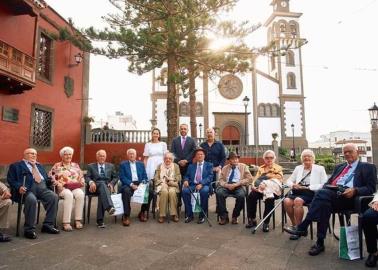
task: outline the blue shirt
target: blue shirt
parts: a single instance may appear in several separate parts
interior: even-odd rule
[[[347,173],[337,181],[337,185],[348,186],[346,187],[352,188],[353,186],[354,176],[356,167],[357,167],[359,160],[357,160],[352,163],[353,164],[348,164],[345,166],[351,166],[351,167]]]
[[[205,161],[213,164],[213,167],[221,166],[222,167],[224,166],[226,159],[225,149],[224,145],[220,142],[215,140],[213,144],[211,146],[206,142],[204,142],[199,146],[204,149],[206,153],[205,157]]]
[[[27,167],[32,174],[32,168],[33,168],[31,164],[31,163],[24,159],[24,161]],[[41,177],[41,181],[45,180],[43,176],[40,172],[37,166],[36,167],[35,165],[36,170],[40,176]],[[37,165],[37,163],[35,164]]]

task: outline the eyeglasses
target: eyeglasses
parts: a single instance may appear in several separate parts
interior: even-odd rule
[[[37,155],[37,153],[33,152],[26,152],[26,154],[33,155]]]
[[[266,156],[265,159],[274,159],[274,157],[268,156]]]

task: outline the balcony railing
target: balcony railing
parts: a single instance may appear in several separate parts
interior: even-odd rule
[[[32,57],[11,46],[4,41],[0,40],[0,76],[5,76],[10,88],[13,88],[23,90],[29,90],[35,86],[36,60]]]
[[[90,143],[145,143],[151,140],[151,130],[114,130],[108,129],[110,130],[98,129],[92,129],[90,132]]]

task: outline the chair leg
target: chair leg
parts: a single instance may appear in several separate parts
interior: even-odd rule
[[[284,231],[284,226],[286,218],[286,212],[283,205],[282,204],[281,219],[281,227],[283,233]]]
[[[358,226],[359,242],[360,259],[361,261],[363,258],[363,244],[362,227],[362,218],[361,214],[359,214],[358,219]]]
[[[20,220],[21,218],[22,204],[20,201],[18,204],[17,217],[16,231],[16,235],[18,238],[19,234]]]
[[[310,235],[312,241],[313,239],[313,224],[311,221],[310,226]]]
[[[90,220],[91,206],[92,197],[88,197],[87,213],[87,223],[90,224]]]
[[[86,199],[87,195],[85,193],[84,197],[84,201],[83,212],[83,223],[85,226],[86,222]]]
[[[39,224],[40,208],[40,205],[41,203],[38,199],[37,206],[37,217],[36,224]]]
[[[244,199],[243,210],[242,208],[243,218],[243,224],[245,224],[246,216],[245,209],[246,211],[246,202]]]
[[[153,219],[157,218],[156,217],[156,208],[157,198],[157,194],[154,194],[152,200],[152,209]]]
[[[261,201],[259,198],[258,202],[259,208],[259,217],[261,220],[262,215],[261,214]]]

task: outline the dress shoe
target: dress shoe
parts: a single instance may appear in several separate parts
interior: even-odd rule
[[[113,215],[114,214],[116,209],[114,207],[110,207],[108,210],[108,214],[111,215]]]
[[[158,218],[158,222],[160,223],[164,223],[165,219],[164,221],[164,216],[163,218],[162,216]]]
[[[105,223],[103,222],[97,222],[97,227],[101,229],[105,229],[106,227]]]
[[[297,240],[301,237],[298,235],[292,235],[288,238],[291,240]]]
[[[265,232],[269,232],[269,224],[267,223],[263,223],[263,226],[262,231]]]
[[[229,223],[229,218],[228,217],[224,218],[225,217],[220,217],[219,225],[225,225]]]
[[[2,233],[0,233],[0,242],[7,242],[11,241],[11,237],[9,235]]]
[[[320,245],[316,244],[312,246],[309,251],[308,254],[312,256],[316,256],[316,255],[320,254],[320,253],[325,251],[325,249],[324,245]]]
[[[59,234],[60,232],[60,231],[52,226],[48,226],[44,225],[43,227],[42,225],[41,231],[42,233],[55,234]]]
[[[191,223],[189,222],[193,221],[193,217],[192,216],[190,217],[186,217],[185,219],[185,223]]]
[[[238,218],[236,217],[232,217],[232,219],[231,224],[235,224],[234,225],[238,224]]]
[[[309,232],[300,230],[296,227],[289,226],[291,227],[289,227],[285,226],[284,228],[284,232],[285,231],[290,234],[294,235],[303,236],[307,236],[308,233]]]
[[[130,221],[129,217],[124,217],[122,221],[124,227],[125,226],[129,226],[130,225]]]
[[[37,237],[37,235],[35,231],[25,231],[24,233],[24,237],[30,239],[36,239]]]
[[[203,217],[202,217],[198,219],[197,224],[201,224],[205,222],[205,218]]]
[[[258,226],[257,225],[257,221],[254,219],[250,219],[249,217],[248,222],[245,226],[246,228],[250,228]]]
[[[144,212],[140,212],[138,215],[139,221],[141,222],[145,222],[144,217]]]
[[[366,261],[365,262],[365,266],[368,267],[375,267],[377,264],[378,256],[374,254],[369,254],[369,255]]]
[[[147,222],[148,220],[148,213],[146,212],[144,212],[143,217],[144,222]]]
[[[173,215],[172,218],[173,221],[175,222],[179,222],[179,219],[177,215]]]

